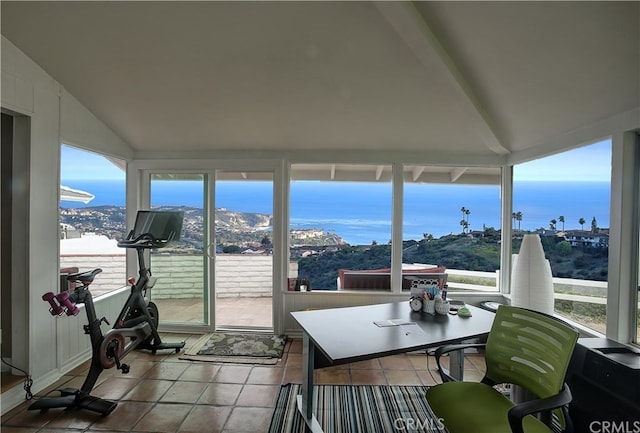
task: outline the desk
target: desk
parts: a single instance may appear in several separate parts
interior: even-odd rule
[[[413,312],[407,302],[307,311],[291,312],[292,316],[303,329],[303,372],[302,392],[298,399],[298,407],[312,432],[323,432],[315,417],[312,405],[313,371],[315,367],[343,364],[414,351],[484,336],[488,333],[493,322],[494,313],[470,306],[472,317],[464,318],[452,315],[432,315],[421,312]],[[451,358],[453,376],[461,377],[463,356],[460,352],[457,359]],[[409,325],[378,327],[373,321],[397,320],[403,323],[414,323]]]

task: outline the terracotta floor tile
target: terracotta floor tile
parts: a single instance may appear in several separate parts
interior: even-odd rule
[[[259,432],[264,432],[268,430],[272,413],[272,408],[239,407],[234,407],[225,427],[225,431],[242,432],[252,433]]]
[[[180,404],[167,404],[159,403],[150,410],[133,428],[136,432],[171,433],[175,432],[187,416],[192,406]]]
[[[351,383],[355,385],[355,384],[364,385],[386,385],[387,383],[386,377],[383,370],[379,369],[351,369]]]
[[[91,427],[91,431],[95,430],[128,431],[144,417],[152,408],[154,404],[152,403],[140,402],[123,402],[118,404],[115,410],[108,416],[99,418]]]
[[[35,433],[39,431],[43,431],[37,428],[21,427],[11,427],[7,426],[7,427],[3,426],[1,431],[4,433]]]
[[[422,385],[431,386],[436,384],[441,383],[441,379],[437,372],[430,371],[424,370],[419,370],[415,372],[418,376]]]
[[[302,354],[300,353],[289,353],[287,359],[286,367],[301,367],[302,365]]]
[[[255,366],[251,371],[247,379],[247,383],[254,384],[278,384],[282,383],[285,368],[279,367],[269,367]]]
[[[415,370],[426,370],[427,368],[427,361],[429,357],[425,354],[420,354],[418,355],[408,355],[407,358]],[[435,359],[433,359],[433,363],[435,363]]]
[[[243,386],[239,384],[217,383],[211,383],[206,388],[198,400],[198,404],[213,405],[222,405],[231,406],[235,404]]]
[[[92,390],[91,394],[95,396],[110,400],[119,400],[129,392],[138,382],[136,379],[110,377]]]
[[[156,366],[157,362],[145,360],[137,359],[139,360],[130,360],[129,358],[125,361],[130,367],[130,372],[122,377],[135,378],[140,378],[146,375],[150,369]],[[115,367],[113,370],[117,374],[118,371]]]
[[[221,366],[219,370],[214,379],[216,382],[233,383],[245,383],[252,368],[251,366],[240,365],[226,364]]]
[[[147,374],[143,377],[153,379],[175,380],[179,378],[184,372],[187,368],[188,364],[176,362],[161,362],[152,368],[148,370]]]
[[[4,426],[29,427],[39,428],[43,427],[57,417],[61,413],[62,409],[51,409],[44,413],[40,413],[40,411],[30,411],[26,410],[27,404],[21,410],[8,417],[2,416],[2,431],[4,431]]]
[[[395,355],[384,357],[379,359],[381,365],[383,369],[413,370],[413,366],[409,358],[405,355]]]
[[[349,364],[351,370],[360,369],[381,369],[381,365],[379,359],[375,359],[365,360]]]
[[[85,430],[96,422],[102,415],[98,413],[84,410],[63,411],[54,419],[45,426],[48,428],[55,428],[67,430],[76,429]]]
[[[284,371],[283,380],[282,378],[282,383],[286,384],[287,383],[295,383],[299,384],[302,383],[302,367],[286,367]]]
[[[347,369],[343,369],[325,368],[317,371],[317,379],[315,383],[320,385],[325,384],[341,385],[350,384],[350,371]]]
[[[222,432],[224,426],[231,412],[232,408],[231,406],[194,406],[177,431],[177,433],[218,433]]]
[[[411,370],[385,370],[385,376],[389,385],[418,385],[422,383],[415,371]]]
[[[200,397],[202,393],[207,386],[207,383],[197,382],[188,382],[178,381],[173,384],[160,399],[161,402],[184,403],[195,403]]]
[[[220,365],[218,364],[206,362],[200,362],[189,365],[179,378],[180,381],[190,381],[207,382],[211,382],[220,369]]]
[[[123,400],[128,400],[152,402],[158,401],[173,384],[173,381],[152,379],[141,379],[133,389],[124,396]]]
[[[298,338],[294,339],[290,339],[288,343],[289,345],[288,352],[291,353],[297,353],[302,354],[302,340],[301,338]]]
[[[269,407],[274,407],[275,399],[280,387],[275,385],[268,385],[248,384],[243,387],[235,406]]]

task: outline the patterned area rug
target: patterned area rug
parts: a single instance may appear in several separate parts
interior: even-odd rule
[[[179,358],[189,360],[212,362],[223,362],[253,364],[276,364],[282,356],[287,337],[256,333],[243,333],[215,332],[203,336],[192,346],[183,353]]]
[[[446,430],[427,404],[425,394],[428,387],[422,386],[323,385],[314,387],[314,404],[316,417],[323,431],[333,433],[378,433],[419,432],[446,433]],[[301,385],[295,384],[282,385],[279,392],[268,433],[305,433],[305,423],[297,407],[297,396],[300,392]]]

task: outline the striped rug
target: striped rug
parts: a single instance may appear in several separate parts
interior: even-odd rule
[[[421,386],[321,385],[314,387],[314,403],[316,418],[325,433],[369,433],[428,432],[432,433],[447,432],[427,404],[425,394],[428,387]],[[287,384],[281,386],[271,421],[269,433],[305,433],[305,423],[297,408],[296,400],[301,388],[300,384]]]

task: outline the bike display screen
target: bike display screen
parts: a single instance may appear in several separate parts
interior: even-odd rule
[[[129,234],[128,239],[135,239],[144,234],[150,234],[158,241],[163,242],[176,241],[180,240],[184,215],[184,211],[163,211],[141,210],[137,212],[135,224],[133,229]]]

